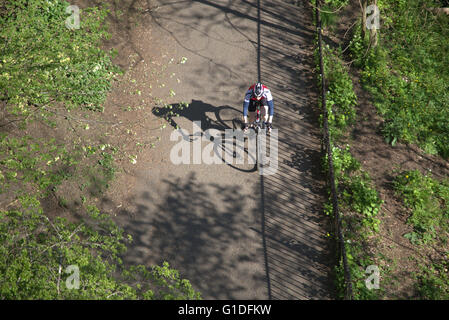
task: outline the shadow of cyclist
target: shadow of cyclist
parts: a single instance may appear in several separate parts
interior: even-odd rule
[[[192,122],[197,121],[201,121],[201,131],[197,132],[193,134],[185,135],[182,130],[180,132],[183,136],[183,140],[191,142],[201,137],[202,133],[210,129],[214,129],[221,132],[222,139],[226,139],[225,134],[225,129],[241,129],[243,124],[242,117],[242,111],[236,109],[227,105],[217,107],[199,100],[193,100],[187,107],[186,103],[179,103],[168,105],[161,107],[155,107],[151,110],[155,115],[166,120],[174,129],[182,129],[181,125],[177,122],[176,118],[182,117]],[[213,149],[221,157],[223,162],[235,169],[245,172],[252,172],[257,170],[257,165],[247,167],[245,163],[245,168],[241,168],[225,161],[222,157],[221,152],[229,152],[235,156],[235,151],[228,149],[228,144],[224,143]],[[245,147],[241,152],[248,153],[248,151]],[[188,128],[188,132],[192,128]]]
[[[242,122],[242,112],[228,105],[217,107],[199,100],[192,100],[191,104],[182,103],[178,103],[167,105],[160,107],[155,107],[151,110],[155,115],[166,120],[173,128],[177,129],[182,128],[175,119],[179,117],[184,117],[192,122],[200,120],[202,132],[209,129],[216,129],[223,132],[227,129],[234,129],[241,128]]]

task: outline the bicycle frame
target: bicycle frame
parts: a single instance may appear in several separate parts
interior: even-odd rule
[[[254,129],[256,133],[256,161],[257,171],[260,171],[260,165],[261,165],[259,157],[260,153],[260,146],[259,135],[260,129],[262,129],[260,118],[261,112],[261,103],[259,102],[257,102],[256,107],[256,115],[254,125]]]
[[[262,129],[261,121],[260,117],[261,113],[261,103],[259,102],[257,102],[256,107],[256,115],[254,123],[254,128],[258,134],[259,129]]]

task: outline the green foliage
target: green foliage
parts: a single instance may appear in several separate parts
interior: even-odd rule
[[[107,53],[100,49],[101,41],[107,37],[105,19],[107,12],[104,8],[87,8],[81,12],[81,18],[80,29],[71,30],[66,27],[65,22],[69,15],[64,12],[69,3],[58,0],[45,1],[29,0],[19,0],[5,3],[8,14],[0,17],[0,100],[7,101],[7,110],[12,114],[25,117],[28,121],[33,118],[46,119],[55,107],[62,103],[66,109],[70,109],[81,106],[94,110],[102,110],[101,104],[104,100],[111,85],[111,80],[118,69],[111,64],[111,53]]]
[[[21,129],[26,129],[30,121],[37,120],[56,129],[59,120],[68,118],[63,115],[75,108],[83,108],[89,110],[103,110],[102,104],[118,69],[111,64],[112,53],[103,52],[100,45],[107,36],[105,18],[108,11],[104,8],[87,8],[80,12],[80,29],[69,30],[64,23],[69,16],[65,11],[69,3],[59,0],[40,1],[34,0],[20,0],[12,2],[5,2],[0,19],[0,99],[5,105],[6,119],[20,124]],[[82,152],[78,143],[62,144],[53,139],[41,139],[27,134],[25,130],[18,135],[9,132],[0,134],[0,193],[12,188],[16,191],[41,193],[45,195],[66,179],[73,175],[76,167],[82,159]],[[112,157],[105,153],[97,153],[104,177],[104,185],[113,178]]]
[[[363,216],[361,221],[362,225],[370,230],[377,232],[379,231],[379,227],[380,221],[377,217],[382,202],[379,197],[377,191],[371,186],[367,177],[363,175],[364,176],[357,175],[346,181],[347,185],[342,196],[343,202],[351,204],[351,208]]]
[[[349,240],[346,244],[347,260],[351,276],[354,300],[377,300],[382,293],[383,289],[368,289],[365,282],[368,275],[364,272],[368,266],[375,264],[372,259],[367,259],[366,255],[363,251],[363,247],[353,240]],[[337,277],[337,290],[339,298],[344,298],[345,287],[343,286],[344,282],[343,264],[342,262],[335,268]]]
[[[386,22],[382,29],[382,38],[379,46],[375,49],[367,50],[367,41],[360,38],[359,28],[355,31],[351,48],[353,56],[358,64],[363,68],[362,79],[365,86],[372,94],[374,98],[374,103],[385,120],[383,131],[387,142],[394,145],[398,141],[417,144],[427,152],[433,154],[437,153],[444,157],[449,159],[449,124],[447,120],[449,116],[449,71],[447,67],[449,60],[447,53],[449,46],[449,42],[447,38],[447,26],[449,22],[449,17],[445,15],[436,15],[424,9],[433,5],[427,1],[419,0],[401,1],[382,2],[381,15]],[[438,8],[437,3],[432,4]]]
[[[330,27],[335,24],[338,17],[338,12],[340,8],[344,7],[348,4],[349,0],[324,0],[324,2],[321,7],[321,11],[320,13],[321,17],[322,27]],[[315,5],[315,2],[312,4]]]
[[[404,235],[413,245],[430,245],[443,248],[447,248],[447,237],[449,233],[449,180],[439,181],[428,175],[424,175],[417,170],[411,170],[400,173],[395,179],[394,184],[397,195],[401,197],[405,205],[411,212],[407,222],[413,226],[413,231]],[[416,280],[415,287],[422,299],[440,300],[449,298],[449,285],[447,257],[447,251],[445,259],[434,259],[427,261],[420,271],[415,273]]]
[[[421,174],[418,170],[404,172],[396,177],[394,185],[399,196],[403,199],[405,206],[411,209],[411,214],[407,221],[413,226],[413,232],[405,235],[413,244],[423,244],[431,241],[439,235],[449,232],[449,181],[440,182],[426,175]]]
[[[77,112],[86,116],[94,111],[103,111],[103,103],[119,69],[111,64],[113,53],[101,50],[101,44],[108,36],[105,20],[108,10],[96,7],[83,9],[80,13],[80,29],[69,30],[66,25],[68,3],[61,0],[18,0],[4,1],[0,7],[0,104],[5,117],[0,135],[0,191],[4,203],[10,202],[0,213],[0,299],[197,299],[201,297],[191,285],[166,263],[148,269],[143,266],[124,267],[121,258],[126,249],[127,240],[121,229],[116,226],[110,218],[90,203],[90,196],[103,192],[117,171],[114,163],[117,148],[97,141],[95,136],[84,141],[78,136],[76,140],[70,140],[76,126],[82,124],[88,129],[83,119],[70,116]],[[73,215],[67,220],[59,217],[53,218],[44,213],[40,201],[52,193],[56,196],[61,207],[68,208],[72,194],[56,195],[57,188],[66,180],[77,184],[82,192],[91,192],[78,195],[83,205],[76,208],[82,221],[74,222]],[[69,266],[76,266],[80,273],[80,288],[71,290],[66,282],[71,276],[65,272]],[[38,137],[43,126],[44,138]]]
[[[356,112],[355,107],[357,104],[357,98],[353,88],[353,84],[347,69],[339,58],[340,54],[331,49],[328,45],[323,47],[323,62],[327,84],[326,105],[329,115],[328,119],[331,137],[338,138],[341,134],[349,125],[354,123],[356,118]]]
[[[449,300],[449,277],[448,270],[449,266],[447,262],[443,260],[432,264],[431,268],[423,267],[420,271],[419,275],[416,276],[416,281],[415,288],[422,299],[429,300]]]
[[[46,193],[50,187],[60,184],[65,177],[66,168],[74,163],[73,155],[69,155],[64,146],[57,146],[53,138],[46,141],[42,139],[34,139],[29,136],[25,136],[21,138],[8,137],[6,134],[0,134],[0,193],[5,192],[11,185],[24,187],[26,186],[30,187],[32,191]]]
[[[365,250],[365,241],[369,235],[379,231],[379,227],[380,221],[377,217],[378,213],[383,202],[374,188],[367,173],[362,171],[360,163],[351,155],[349,145],[345,148],[333,147],[332,151],[335,176],[337,185],[340,193],[339,200],[340,210],[346,214],[341,216],[343,233],[346,241],[346,250],[349,268],[353,284],[353,293],[355,299],[376,299],[380,293],[367,288],[364,282],[367,276],[364,272],[366,267],[373,264],[372,258],[368,256]],[[339,295],[343,298],[345,290],[344,281],[344,276],[342,269],[342,260],[336,268],[337,279],[336,279]]]
[[[361,167],[359,162],[354,158],[350,152],[350,148],[348,144],[346,148],[332,147],[333,160],[334,170],[336,177],[342,177],[346,175],[348,176],[352,173],[360,169]]]
[[[56,144],[55,139],[40,139],[27,136],[19,138],[9,137],[5,134],[0,134],[0,194],[12,189],[16,194],[31,193],[39,194],[42,198],[53,192],[64,180],[75,179],[82,184],[92,185],[91,193],[99,194],[107,189],[117,170],[114,164],[116,149],[109,145],[89,146],[85,147],[73,146],[68,150],[68,146]],[[89,160],[93,162],[98,159],[96,164],[86,165]]]
[[[199,299],[200,295],[194,291],[188,280],[180,278],[179,273],[171,268],[167,263],[150,269],[140,266],[125,268],[120,257],[126,250],[127,239],[121,230],[112,221],[108,215],[101,214],[95,206],[88,206],[89,216],[79,223],[69,222],[62,218],[51,219],[45,216],[37,198],[30,196],[19,197],[20,206],[12,210],[0,212],[0,284],[0,299],[13,299]],[[70,287],[72,272],[65,272],[69,266],[76,266],[79,271],[79,288]]]
[[[340,193],[338,199],[341,212],[342,228],[343,235],[346,241],[345,245],[349,269],[353,286],[353,294],[355,299],[376,299],[382,293],[378,290],[370,290],[366,287],[365,280],[367,276],[365,272],[366,267],[373,264],[373,260],[365,249],[368,236],[378,231],[380,222],[377,216],[381,206],[382,202],[371,182],[368,174],[361,170],[361,165],[351,154],[348,146],[344,148],[332,146],[332,152],[335,181]],[[348,70],[341,59],[341,50],[332,50],[327,44],[323,49],[323,61],[327,84],[326,100],[331,146],[342,137],[344,132],[356,119],[356,111],[357,99]],[[346,287],[343,271],[343,261],[339,256],[339,263],[336,267],[336,284],[339,297],[343,299]],[[332,203],[330,199],[325,205],[325,211],[329,216],[332,211]],[[329,166],[329,162],[326,154],[323,166],[327,172]],[[316,65],[319,64],[318,48],[315,52]],[[321,79],[317,79],[321,88]]]
[[[382,129],[386,142],[394,146],[398,142],[415,143],[428,153],[449,157],[449,128],[447,119],[449,115],[449,97],[448,93],[449,73],[447,67],[449,61],[446,53],[448,48],[447,29],[449,18],[445,15],[435,15],[425,8],[442,6],[438,1],[407,0],[379,0],[378,5],[381,11],[382,27],[380,31],[381,38],[378,46],[370,49],[368,39],[362,39],[360,25],[356,26],[350,48],[355,64],[362,69],[361,76],[364,87],[370,92],[379,113],[385,119]],[[413,231],[404,235],[412,244],[419,245],[425,244],[446,247],[447,243],[449,208],[448,209],[449,190],[447,181],[439,182],[417,171],[406,171],[397,176],[394,183],[397,194],[403,199],[405,205],[411,212],[407,222],[413,226]],[[437,262],[432,259],[432,263],[427,263],[417,275],[416,289],[423,299],[447,299],[449,290],[447,258]]]
[[[324,5],[328,6],[332,9],[335,10],[345,6],[348,5],[349,0],[324,0]]]
[[[351,225],[351,230],[360,232],[359,236],[364,237],[370,233],[378,231],[380,221],[377,217],[382,201],[379,197],[377,191],[373,188],[368,174],[361,170],[360,164],[351,154],[348,146],[344,148],[333,147],[333,161],[336,181],[340,192],[340,206],[360,215],[348,220]]]

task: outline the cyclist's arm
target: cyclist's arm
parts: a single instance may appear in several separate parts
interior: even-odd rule
[[[245,96],[243,104],[243,113],[244,117],[247,117],[248,115],[248,109],[250,102],[251,95],[251,91],[249,89],[245,95]]]
[[[249,102],[250,101],[244,100],[243,107],[243,113],[244,117],[248,116],[248,112]]]
[[[267,102],[269,110],[269,115],[272,116],[274,115],[274,105],[273,100],[271,100],[267,101]]]
[[[272,96],[271,91],[267,88],[265,93],[267,101],[267,102],[269,109],[269,114],[271,118],[274,114],[274,104]]]

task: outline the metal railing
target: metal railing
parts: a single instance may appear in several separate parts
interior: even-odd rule
[[[320,0],[316,0],[316,16],[318,39],[320,66],[321,88],[321,94],[323,113],[323,130],[324,146],[326,150],[328,158],[328,166],[330,189],[331,189],[332,205],[335,226],[335,230],[337,235],[337,250],[339,257],[343,262],[343,268],[346,287],[345,294],[345,300],[353,300],[353,295],[351,277],[348,264],[344,238],[341,228],[341,220],[338,203],[338,192],[335,180],[332,149],[330,139],[328,119],[328,111],[326,105],[326,83],[325,79],[323,58],[322,41],[322,31],[320,9]]]

